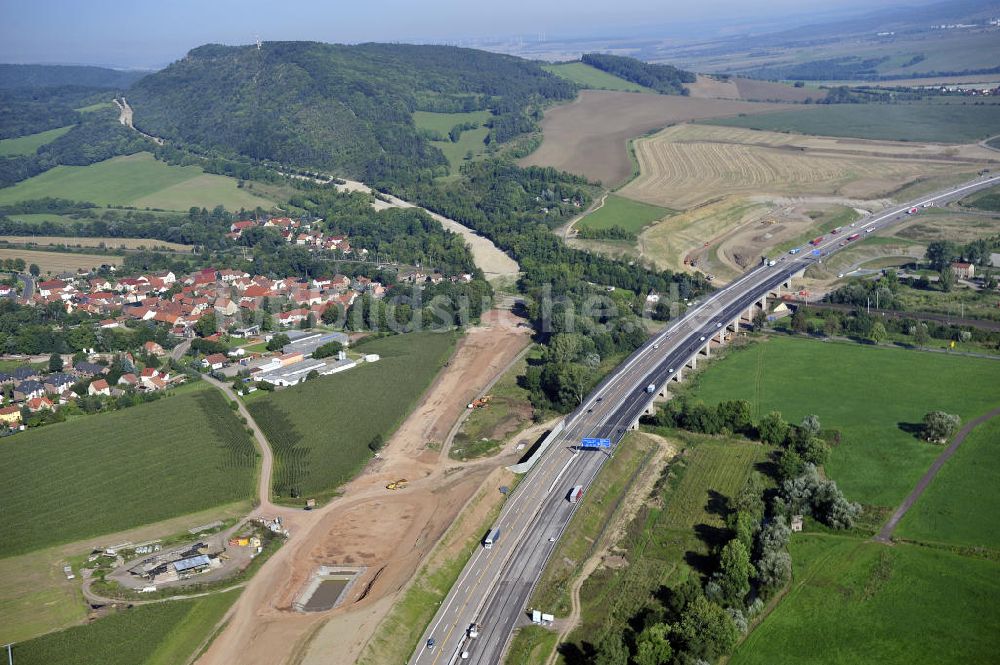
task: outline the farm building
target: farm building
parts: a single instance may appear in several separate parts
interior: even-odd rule
[[[285,366],[280,366],[270,369],[266,369],[256,377],[258,381],[263,381],[276,386],[286,387],[295,385],[305,380],[308,374],[314,370],[322,376],[330,375],[356,367],[357,363],[351,359],[335,360],[329,362],[309,359]]]
[[[323,333],[319,332],[315,332],[297,336],[288,344],[283,347],[282,351],[287,354],[292,353],[297,353],[307,356],[311,354],[320,346],[333,342],[337,342],[346,347],[349,342],[349,338],[346,334],[338,332]]]
[[[962,279],[972,279],[975,275],[975,267],[973,263],[957,262],[951,263],[951,269],[957,278]]]

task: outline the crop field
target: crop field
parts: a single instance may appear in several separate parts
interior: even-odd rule
[[[371,456],[368,445],[376,435],[388,439],[419,399],[449,356],[455,342],[453,334],[424,332],[398,335],[373,341],[363,346],[364,352],[379,354],[382,359],[335,375],[319,378],[269,394],[258,393],[247,401],[248,408],[270,441],[275,453],[274,492],[280,498],[325,498],[358,472]]]
[[[840,104],[732,118],[703,120],[705,124],[732,126],[761,130],[830,136],[907,141],[953,143],[969,143],[1000,134],[1000,105],[992,104],[981,105],[912,103],[908,104]]]
[[[562,78],[569,80],[584,88],[616,91],[656,93],[652,90],[641,85],[633,83],[579,61],[542,65],[543,69]]]
[[[65,271],[75,271],[80,270],[89,271],[104,264],[111,265],[120,265],[123,261],[123,257],[110,255],[39,251],[22,249],[0,248],[0,260],[22,258],[29,265],[33,263],[38,265],[43,273],[50,273],[55,274]]]
[[[817,414],[824,427],[842,431],[842,442],[834,448],[825,469],[850,499],[868,505],[895,506],[906,496],[942,448],[922,441],[905,429],[920,423],[927,411],[938,410],[955,413],[968,420],[1000,403],[1000,384],[997,380],[998,365],[994,360],[846,343],[832,343],[784,337],[773,338],[732,354],[724,361],[710,367],[697,381],[692,394],[708,403],[731,399],[747,399],[752,403],[758,417],[777,409],[789,422],[798,422],[808,414]]]
[[[115,613],[89,624],[74,627],[16,644],[13,648],[14,661],[20,665],[91,665],[96,662],[105,665],[175,665],[186,662],[209,637],[242,590],[238,589],[191,600],[175,601],[135,607]]]
[[[220,393],[206,386],[185,393],[111,413],[87,416],[30,430],[5,439],[0,447],[0,469],[4,470],[0,490],[0,517],[5,525],[5,536],[0,542],[0,558],[54,545],[117,531],[252,497],[257,454],[252,440]]]
[[[896,537],[970,547],[983,546],[1000,550],[1000,526],[995,518],[1000,510],[1000,486],[996,481],[1000,473],[1000,419],[995,418],[974,429],[955,454],[943,467],[935,479],[902,520],[896,532]]]
[[[33,244],[41,246],[62,246],[74,248],[88,247],[112,250],[121,249],[130,250],[159,248],[170,251],[190,253],[195,246],[154,239],[107,237],[44,236],[5,236],[0,236],[0,242],[19,244]]]
[[[742,642],[729,662],[733,665],[761,665],[779,662],[816,663],[843,665],[865,662],[892,665],[960,665],[993,662],[1000,649],[1000,617],[995,607],[1000,591],[1000,563],[902,543],[890,548],[881,544],[819,534],[801,534],[792,538],[793,583],[790,591],[771,614]]]
[[[632,172],[632,165],[627,149],[628,140],[671,125],[700,118],[732,116],[781,109],[783,105],[624,92],[583,90],[575,100],[547,111],[541,123],[543,142],[537,150],[519,162],[523,165],[550,166],[581,175],[609,186],[615,186],[628,179]]]
[[[67,126],[20,137],[0,140],[0,157],[20,155],[31,155],[35,153],[40,146],[47,144],[66,133],[73,127]]]
[[[101,205],[124,205],[186,211],[193,206],[212,208],[220,204],[231,210],[260,207],[270,209],[273,203],[237,187],[237,181],[230,177],[204,173],[201,168],[194,166],[174,166],[155,160],[150,153],[138,153],[133,155],[118,157],[86,166],[59,166],[7,188],[0,189],[0,205],[46,197],[57,197],[80,201],[88,201]]]
[[[775,133],[725,129],[719,130],[696,125],[679,125],[634,143],[640,175],[621,190],[623,196],[665,207],[687,208],[724,195],[742,194],[817,195],[841,195],[846,197],[871,198],[885,195],[921,177],[946,174],[956,170],[956,164],[942,159],[928,160],[925,156],[941,157],[925,149],[903,151],[904,146],[863,143],[848,144],[832,139],[800,139]],[[961,167],[974,170],[976,162],[962,160]]]
[[[609,194],[601,207],[577,222],[576,226],[591,229],[607,229],[613,227],[620,227],[633,233],[637,233],[647,226],[673,213],[671,210],[661,207],[624,198],[614,194]]]
[[[627,564],[598,568],[581,587],[581,624],[570,636],[570,641],[582,650],[605,632],[622,632],[627,621],[635,615],[663,585],[672,586],[681,582],[694,572],[705,574],[708,554],[724,533],[724,512],[722,497],[730,497],[738,491],[756,464],[767,458],[770,449],[760,444],[692,436],[681,434],[686,450],[679,459],[669,465],[666,477],[661,480],[653,497],[646,501],[630,524],[618,546]]]

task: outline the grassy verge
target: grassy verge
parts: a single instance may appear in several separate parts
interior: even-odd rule
[[[604,465],[594,482],[585,489],[584,498],[559,542],[536,588],[531,601],[532,606],[544,608],[548,612],[563,616],[569,613],[571,600],[569,596],[570,587],[585,561],[593,554],[606,528],[611,524],[614,514],[618,510],[641,469],[648,460],[655,446],[654,442],[642,436],[630,435],[616,449],[610,461]]]
[[[808,242],[818,236],[826,233],[838,227],[849,225],[861,216],[853,209],[837,205],[833,210],[821,212],[809,213],[818,224],[808,232],[801,234],[794,239],[781,243],[768,252],[769,256],[775,257],[786,252],[795,247],[802,247],[804,253],[809,251]],[[845,233],[845,237],[851,234]]]
[[[558,642],[558,634],[552,630],[539,626],[529,625],[516,630],[514,634],[506,656],[505,662],[511,665],[545,665]]]
[[[485,519],[471,521],[466,510],[461,513],[431,554],[426,563],[416,575],[413,582],[378,627],[357,661],[357,665],[381,665],[385,663],[406,662],[419,642],[425,628],[433,618],[439,606],[455,583],[469,559],[475,552],[483,533],[493,524],[503,505],[502,497],[489,482],[470,504],[485,501],[493,502]],[[515,477],[510,484],[511,488],[517,482]],[[449,554],[457,548],[458,554]]]
[[[3,474],[0,484],[0,514],[7,530],[0,542],[0,558],[58,544],[126,529],[253,497],[257,453],[249,434],[221,394],[204,384],[180,394],[111,413],[82,417],[17,434],[0,444],[0,468]]]
[[[456,339],[455,334],[427,332],[390,336],[364,344],[365,353],[379,354],[381,359],[342,373],[316,379],[272,393],[257,392],[247,400],[248,408],[272,445],[275,456],[273,486],[275,497],[299,503],[311,497],[321,501],[333,495],[338,487],[358,472],[372,455],[369,445],[377,436],[386,441],[414,406],[450,355]]]
[[[238,598],[240,590],[192,600],[167,602],[137,607],[112,614],[93,623],[49,634],[14,646],[13,651],[14,661],[20,665],[49,665],[56,663],[63,665],[90,665],[94,663],[105,665],[177,665],[186,662],[198,647],[208,638],[231,605]]]
[[[663,586],[674,586],[693,574],[707,574],[711,551],[728,532],[725,528],[725,499],[735,494],[755,467],[765,460],[770,452],[767,447],[745,441],[691,435],[674,431],[661,431],[672,440],[684,446],[684,450],[665,469],[650,498],[643,503],[614,549],[620,561],[598,568],[581,587],[581,622],[562,649],[568,663],[587,652],[605,633],[624,633],[630,621],[645,609]]]

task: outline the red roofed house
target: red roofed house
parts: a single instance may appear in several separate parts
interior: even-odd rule
[[[154,356],[159,357],[164,355],[165,351],[162,346],[154,341],[147,341],[144,345],[145,352]]]
[[[33,413],[45,410],[54,410],[54,403],[47,397],[43,396],[43,397],[34,398],[27,401],[26,405],[29,411]]]
[[[227,364],[228,360],[224,354],[220,353],[212,354],[202,359],[201,364],[205,367],[212,370],[218,370],[223,368]]]
[[[88,388],[88,395],[92,396],[97,395],[110,396],[110,387],[105,379],[97,379],[90,384]]]
[[[975,274],[975,269],[974,264],[963,262],[953,262],[951,265],[951,269],[957,278],[962,279],[972,279]]]

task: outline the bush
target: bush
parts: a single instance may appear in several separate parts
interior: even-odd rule
[[[923,424],[922,435],[926,440],[939,443],[944,443],[957,432],[961,424],[961,419],[958,415],[950,414],[940,411],[933,411],[926,414],[923,420]]]

